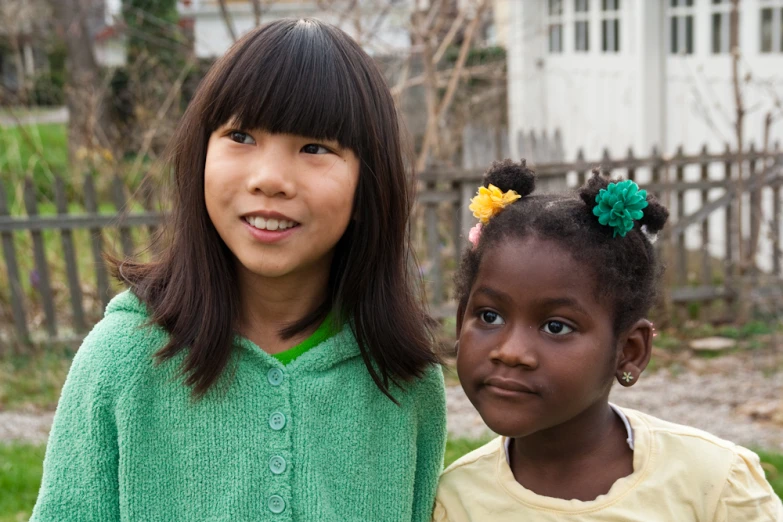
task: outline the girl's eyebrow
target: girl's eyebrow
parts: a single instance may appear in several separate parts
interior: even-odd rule
[[[483,294],[493,299],[506,302],[511,302],[512,300],[511,296],[504,292],[491,288],[487,286],[481,286],[475,290],[474,294]]]
[[[545,308],[569,307],[582,314],[588,316],[590,315],[584,307],[580,305],[578,301],[569,297],[559,297],[555,298],[550,298],[542,299],[537,301],[537,306]]]

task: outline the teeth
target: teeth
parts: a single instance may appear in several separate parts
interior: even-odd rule
[[[255,228],[262,230],[267,230],[271,231],[284,230],[291,228],[297,225],[297,223],[289,220],[280,220],[272,218],[266,219],[262,217],[254,217],[250,216],[246,220],[249,224]]]

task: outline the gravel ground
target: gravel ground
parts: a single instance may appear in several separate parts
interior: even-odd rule
[[[40,413],[0,412],[0,441],[19,441],[33,443],[44,443],[47,439],[53,416],[53,412]]]
[[[690,359],[675,363],[650,375],[644,374],[638,384],[630,388],[614,387],[611,400],[619,405],[637,409],[663,419],[704,429],[718,436],[746,446],[783,452],[783,367],[780,363],[781,357],[768,355],[761,359],[752,359],[726,356],[715,359]],[[39,443],[46,441],[54,413],[0,412],[0,441],[18,440]],[[448,415],[449,434],[456,437],[473,438],[488,437],[492,435],[458,385],[447,387]]]
[[[783,452],[783,371],[772,372],[769,364],[758,364],[730,356],[712,360],[696,359],[669,369],[662,369],[650,375],[643,375],[638,384],[630,388],[614,387],[610,399],[618,405],[636,409],[669,421],[696,427],[745,446]],[[492,435],[459,386],[450,386],[447,391],[450,435],[470,438],[487,437]]]

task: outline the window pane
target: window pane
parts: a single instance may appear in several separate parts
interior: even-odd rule
[[[577,51],[589,51],[589,36],[588,21],[577,21],[575,24],[575,32],[576,38],[575,43],[575,47]]]
[[[602,9],[605,11],[614,11],[619,10],[620,6],[620,0],[602,0]]]
[[[549,51],[553,53],[560,53],[562,50],[562,25],[558,24],[554,24],[549,26]]]
[[[584,40],[584,45],[583,50],[585,51],[589,51],[589,24],[588,22],[584,22],[584,28],[583,32]]]
[[[620,20],[616,19],[613,21],[614,27],[614,51],[617,52],[620,50],[620,28],[619,21]]]
[[[585,12],[589,11],[589,0],[576,0],[575,11],[578,12]]]
[[[549,0],[549,15],[553,16],[557,16],[562,15],[563,9],[562,0]]]
[[[761,44],[761,52],[772,52],[772,22],[773,10],[770,8],[766,8],[761,10],[761,26],[760,30]]]
[[[686,1],[685,5],[689,7],[693,6],[693,0],[686,0]]]
[[[780,39],[778,51],[779,51],[783,52],[783,9],[780,9],[779,16],[779,33]]]
[[[602,20],[602,51],[605,51],[604,52],[608,50],[608,39],[607,41],[608,35],[608,20]]]
[[[712,13],[712,52],[716,54],[723,52],[722,43],[722,24],[723,18],[720,13]]]
[[[670,17],[670,54],[677,54],[679,50],[678,41],[678,17]]]
[[[685,34],[686,50],[687,54],[693,54],[693,16],[685,16]]]

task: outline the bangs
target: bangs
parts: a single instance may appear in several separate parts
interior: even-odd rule
[[[207,97],[206,123],[209,134],[233,118],[241,129],[257,129],[269,132],[307,136],[315,139],[336,141],[343,147],[358,153],[362,142],[359,130],[367,127],[359,118],[368,102],[367,75],[361,72],[362,57],[347,36],[338,30],[314,20],[291,20],[264,27],[245,36],[221,61],[216,71],[221,80],[213,83],[214,87]]]

